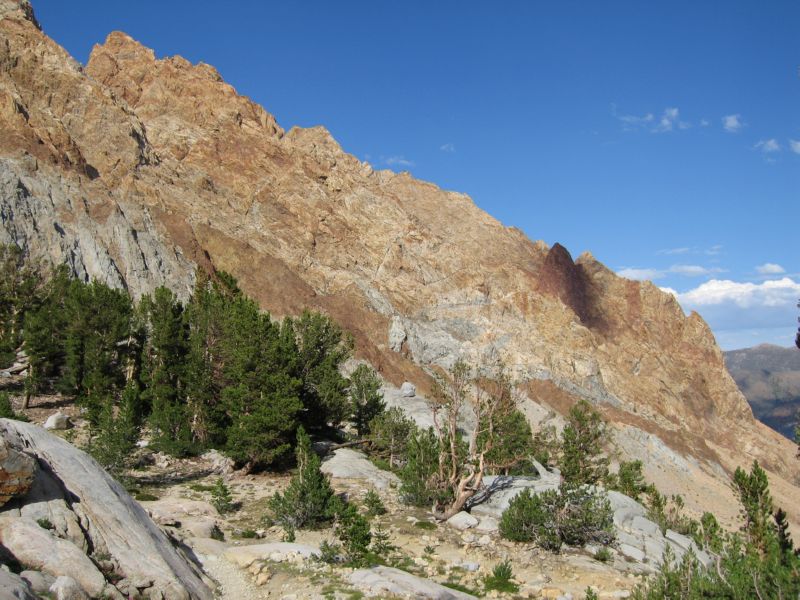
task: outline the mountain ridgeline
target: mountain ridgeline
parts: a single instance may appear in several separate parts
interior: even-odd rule
[[[793,444],[757,421],[727,370],[712,334],[699,314],[685,315],[674,298],[651,284],[622,279],[586,252],[575,260],[564,247],[532,241],[478,209],[468,197],[388,170],[378,170],[346,153],[323,127],[283,129],[265,109],[235,91],[212,66],[177,57],[160,58],[124,33],[115,32],[94,48],[86,65],[80,65],[41,30],[27,1],[0,0],[0,243],[18,247],[29,264],[64,265],[72,277],[126,291],[136,300],[165,285],[184,306],[190,306],[197,274],[231,273],[244,293],[277,318],[301,315],[305,309],[323,312],[352,336],[355,356],[369,362],[388,383],[414,382],[422,394],[431,389],[431,370],[448,369],[460,358],[477,365],[503,360],[515,382],[522,409],[534,427],[583,399],[595,405],[612,425],[621,456],[644,461],[648,477],[685,496],[689,510],[712,510],[732,520],[738,511],[728,481],[735,468],[757,461],[767,470],[775,499],[800,523],[796,501],[800,471]]]
[[[795,347],[786,348],[769,344],[763,344],[755,347],[725,352],[725,361],[728,369],[750,404],[756,417],[764,423],[790,439],[794,439],[795,430],[800,412],[800,351]]]

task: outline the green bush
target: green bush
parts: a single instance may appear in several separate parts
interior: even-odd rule
[[[603,453],[603,447],[609,440],[606,424],[599,413],[586,400],[580,400],[570,409],[567,420],[567,424],[562,433],[562,442],[560,466],[562,475],[567,482],[574,485],[594,485],[608,477],[608,468],[609,460]]]
[[[355,370],[350,377],[350,385],[348,389],[351,405],[352,418],[359,436],[362,437],[370,433],[370,423],[385,411],[385,403],[380,390],[382,383],[374,369],[362,363]]]
[[[53,530],[54,526],[50,520],[46,518],[40,518],[36,520],[37,523],[41,528],[49,530]]]
[[[373,418],[369,425],[371,444],[371,451],[380,458],[387,460],[389,470],[394,470],[402,465],[409,439],[416,432],[417,428],[413,420],[406,416],[404,412],[398,407],[392,407]]]
[[[235,509],[230,490],[221,477],[219,477],[216,481],[211,490],[211,503],[217,510],[221,514],[231,512]]]
[[[706,568],[689,552],[678,562],[669,551],[657,573],[645,582],[635,588],[632,597],[636,600],[659,600],[663,598],[678,598],[682,600],[698,600],[709,598],[727,600],[800,598],[800,557],[788,535],[785,514],[780,510],[774,513],[765,472],[754,462],[750,474],[739,468],[734,476],[734,485],[742,508],[743,524],[741,533],[722,534],[714,516],[707,513],[701,519],[698,536],[707,548],[715,553],[715,562],[712,568]]]
[[[492,574],[485,577],[483,582],[486,592],[494,590],[501,592],[512,593],[519,591],[519,586],[513,582],[513,572],[511,562],[506,559],[496,565],[493,569]]]
[[[138,501],[158,501],[159,497],[151,493],[147,492],[140,492],[134,497]]]
[[[23,421],[28,421],[28,419],[25,415],[14,411],[9,394],[6,392],[0,392],[0,418],[5,418]]]
[[[512,541],[523,542],[533,542],[543,548],[556,552],[560,550],[562,545],[581,546],[590,543],[608,544],[614,539],[613,530],[613,515],[608,501],[596,491],[584,486],[547,491],[537,494],[525,490],[511,501],[508,508],[501,517],[500,526],[501,536]]]
[[[284,493],[276,493],[269,501],[269,507],[273,511],[275,521],[281,525],[288,536],[293,536],[294,529],[305,528],[316,528],[328,523],[332,520],[341,503],[336,497],[328,479],[320,470],[321,460],[312,450],[310,438],[301,426],[297,433],[297,444],[296,453],[298,469]]]
[[[373,490],[369,490],[365,497],[364,502],[367,516],[371,517],[383,515],[387,512],[385,507],[379,495]]]
[[[654,489],[652,485],[647,484],[644,478],[643,471],[643,463],[639,460],[633,461],[624,461],[619,464],[619,468],[617,473],[609,475],[606,484],[606,488],[616,490],[632,498],[637,501],[640,501],[640,497]]]
[[[368,520],[358,512],[354,505],[348,504],[339,514],[336,521],[335,530],[337,537],[341,543],[346,562],[352,566],[366,566],[371,562],[370,551],[370,545],[372,541],[372,534]]]

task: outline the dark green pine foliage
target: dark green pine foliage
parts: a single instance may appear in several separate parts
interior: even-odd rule
[[[110,473],[117,473],[129,465],[131,456],[136,447],[136,443],[139,439],[141,422],[140,392],[138,383],[132,378],[123,390],[118,406],[110,399],[103,404],[89,449],[94,458]]]
[[[304,409],[302,420],[307,427],[319,429],[328,426],[336,427],[349,416],[349,406],[347,394],[348,382],[340,373],[341,364],[351,355],[353,345],[351,340],[334,321],[325,315],[305,310],[294,324],[298,353],[298,376],[303,382],[301,397]]]
[[[67,288],[65,302],[66,325],[64,333],[64,369],[59,386],[61,390],[75,395],[77,404],[87,409],[87,416],[92,425],[97,425],[104,404],[119,394],[125,383],[125,367],[129,362],[130,354],[136,351],[132,344],[132,330],[133,308],[131,300],[125,291],[112,289],[102,283],[94,282],[87,285],[73,279]]]
[[[187,347],[187,333],[183,318],[183,308],[169,289],[160,286],[155,292],[152,298],[147,296],[141,300],[141,310],[148,322],[149,334],[143,362],[145,389],[143,397],[150,408],[149,422],[153,435],[153,447],[175,456],[184,456],[191,453],[194,449],[188,413],[182,384]]]
[[[603,453],[603,446],[609,441],[606,426],[599,413],[585,400],[580,400],[570,410],[568,416],[568,422],[562,433],[562,455],[559,465],[563,476],[566,481],[575,485],[594,485],[607,478],[609,460]]]
[[[788,535],[784,512],[779,510],[772,516],[772,502],[765,473],[755,462],[749,473],[738,468],[734,476],[734,487],[742,506],[743,525],[741,534],[722,534],[713,516],[703,515],[700,541],[716,555],[713,568],[704,568],[689,553],[679,562],[666,560],[655,575],[634,590],[632,597],[637,600],[659,600],[663,598],[677,598],[689,600],[708,598],[734,600],[800,598],[800,559]]]
[[[295,530],[305,528],[314,529],[331,522],[338,510],[342,508],[342,503],[335,495],[328,479],[320,470],[321,461],[312,448],[310,439],[302,426],[298,428],[296,449],[297,471],[284,492],[275,494],[269,501],[269,506],[274,514],[275,521],[283,527],[290,538]]]
[[[492,466],[487,470],[487,474],[520,475],[526,475],[537,474],[530,459],[535,457],[536,449],[530,426],[523,413],[517,409],[512,409],[496,418],[493,426],[495,439],[500,441],[485,455],[485,463]],[[479,427],[479,433],[477,442],[480,449],[489,437],[487,420],[482,420]]]
[[[748,539],[749,543],[761,552],[765,554],[773,532],[773,504],[769,489],[769,483],[765,472],[755,460],[749,473],[738,467],[733,476],[734,487],[739,497],[742,507],[742,515],[744,523],[742,528]]]
[[[227,447],[230,455],[248,469],[285,463],[291,454],[292,442],[297,426],[297,417],[302,407],[300,400],[301,382],[289,373],[292,348],[285,348],[286,337],[281,334],[281,326],[272,322],[269,315],[261,313],[254,301],[240,295],[232,299],[226,312],[221,356],[223,365],[222,400],[230,416],[231,424],[227,431]]]
[[[229,424],[225,408],[219,400],[218,382],[214,381],[214,369],[215,361],[218,357],[225,297],[213,284],[204,271],[197,270],[194,293],[186,307],[184,317],[188,331],[188,346],[184,374],[187,417],[192,425],[192,436],[198,447],[224,447],[226,439],[226,429]]]
[[[350,385],[348,390],[351,404],[351,409],[353,422],[360,437],[370,434],[370,422],[384,412],[386,406],[380,391],[382,383],[376,372],[369,366],[361,363],[350,376]]]
[[[60,378],[65,362],[65,332],[67,328],[66,298],[70,285],[69,275],[65,266],[57,269],[43,287],[40,301],[36,307],[26,313],[24,323],[24,339],[25,349],[29,359],[29,368],[25,383],[26,403],[32,395],[45,390]]]
[[[26,313],[35,306],[38,300],[38,290],[41,284],[41,279],[32,268],[25,265],[22,251],[15,246],[7,245],[0,245],[0,367],[5,367],[12,364],[23,341],[23,326]]]

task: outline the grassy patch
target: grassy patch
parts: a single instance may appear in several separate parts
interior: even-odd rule
[[[159,500],[159,497],[151,493],[142,491],[135,495],[135,499],[138,501],[155,501]]]
[[[414,527],[427,531],[431,531],[436,529],[436,524],[429,521],[417,521],[414,523]]]

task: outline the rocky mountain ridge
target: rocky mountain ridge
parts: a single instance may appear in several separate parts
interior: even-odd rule
[[[800,410],[800,351],[795,347],[782,347],[769,344],[764,344],[754,347],[724,352],[726,366],[750,404],[756,417],[761,421],[790,439],[794,439],[794,432]]]
[[[800,523],[796,501],[800,472],[792,444],[756,420],[729,374],[709,328],[696,313],[686,317],[675,299],[651,284],[621,279],[587,253],[574,260],[565,248],[532,241],[478,209],[466,195],[445,191],[407,175],[377,170],[346,153],[323,127],[284,131],[267,111],[234,91],[212,67],[175,57],[161,59],[124,33],[115,32],[93,50],[84,68],[40,30],[27,1],[0,0],[0,243],[15,243],[33,260],[68,264],[77,277],[95,278],[139,296],[163,284],[186,296],[192,288],[194,268],[227,270],[239,279],[241,287],[275,315],[297,313],[307,306],[326,311],[354,334],[358,353],[397,386],[406,379],[427,390],[430,368],[446,368],[459,356],[480,365],[502,358],[519,382],[526,413],[534,423],[584,397],[598,405],[615,425],[622,455],[646,460],[648,476],[670,493],[683,492],[691,510],[712,509],[731,519],[736,513],[726,474],[757,459],[769,471],[775,499]]]

